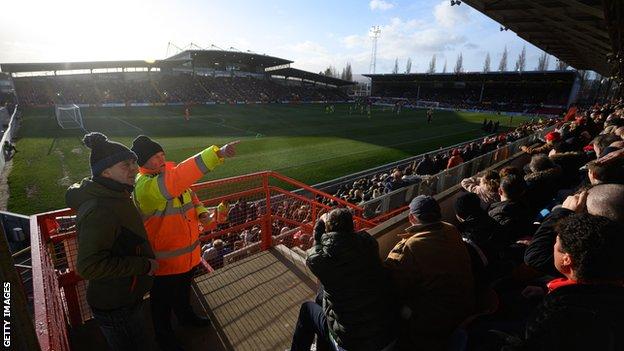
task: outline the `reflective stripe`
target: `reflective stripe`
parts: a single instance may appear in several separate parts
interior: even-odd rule
[[[200,154],[199,154],[194,157],[197,166],[202,173],[207,173],[210,171]]]
[[[170,200],[174,198],[169,192],[166,187],[164,178],[166,174],[167,173],[163,173],[158,176],[157,177],[157,182],[159,189],[161,193],[166,199]]]
[[[155,258],[158,259],[168,258],[180,256],[191,252],[196,248],[197,248],[201,241],[197,240],[194,243],[189,246],[173,250],[163,251],[156,251],[155,254]]]
[[[191,202],[185,204],[181,207],[174,207],[173,200],[167,202],[165,209],[161,210],[156,210],[150,214],[142,216],[144,221],[152,217],[162,217],[170,215],[178,215],[186,213],[189,209],[195,208],[195,205]]]

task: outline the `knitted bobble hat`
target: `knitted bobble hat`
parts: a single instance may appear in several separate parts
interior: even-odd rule
[[[119,162],[130,159],[137,159],[136,154],[124,145],[120,143],[108,140],[107,136],[101,133],[93,132],[85,135],[82,140],[85,146],[91,149],[90,162],[91,171],[93,176],[98,176],[106,169],[114,165]]]

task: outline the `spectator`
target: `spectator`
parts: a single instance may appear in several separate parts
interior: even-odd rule
[[[508,176],[509,175],[513,175],[519,178],[523,178],[524,174],[519,168],[511,166],[506,166],[501,169],[499,173],[499,179],[501,179]]]
[[[527,174],[524,178],[527,186],[526,197],[531,209],[532,213],[536,213],[546,205],[551,202],[557,191],[561,180],[561,169],[557,166],[544,154],[534,154],[529,164],[529,169],[531,173]]]
[[[401,313],[406,327],[400,338],[400,345],[406,349],[415,349],[432,350],[442,348],[456,326],[474,310],[474,284],[469,255],[460,234],[454,226],[441,220],[440,208],[436,200],[429,196],[419,195],[410,202],[409,219],[411,225],[401,237],[401,241],[392,249],[385,261],[385,265],[391,272],[398,290],[399,300],[403,306]]]
[[[461,185],[465,190],[475,194],[479,197],[482,209],[488,209],[492,203],[500,201],[500,195],[498,194],[499,182],[499,174],[495,171],[489,171],[480,177],[476,176],[464,179],[461,181]]]
[[[605,150],[614,142],[621,140],[617,135],[609,133],[610,134],[603,134],[599,135],[592,141],[593,149],[595,153],[597,158],[599,158],[606,155]]]
[[[464,162],[463,158],[461,156],[459,149],[453,149],[451,156],[448,161],[446,168],[446,169],[450,169],[459,165]]]
[[[78,236],[77,273],[88,282],[87,301],[111,350],[143,350],[147,341],[142,309],[144,296],[152,286],[154,273],[158,266],[139,213],[129,195],[134,185],[137,172],[136,155],[122,144],[109,141],[105,135],[98,133],[89,133],[83,137],[84,144],[91,149],[90,162],[92,177],[83,179],[81,183],[72,185],[67,191],[66,196],[67,205],[78,212],[76,220]]]
[[[306,302],[302,304],[292,342],[291,351],[309,350],[316,333],[317,343],[328,344],[335,344],[342,349],[351,350],[389,350],[395,342],[396,332],[395,320],[397,316],[393,307],[394,302],[388,286],[390,281],[383,269],[379,254],[377,241],[365,232],[359,233],[354,232],[353,219],[349,210],[342,208],[333,210],[319,219],[314,228],[315,245],[308,253],[306,264],[322,283],[322,289],[319,294],[322,299],[322,306],[315,302]]]
[[[437,173],[435,167],[434,163],[431,159],[429,154],[425,154],[422,159],[418,164],[415,169],[415,173],[419,175],[432,175]]]
[[[532,155],[542,153],[548,154],[548,152],[555,146],[553,145],[561,142],[561,137],[560,133],[556,132],[551,132],[546,134],[545,138],[546,142],[538,147],[537,145],[531,146],[521,146],[521,150],[528,154]]]
[[[601,163],[596,160],[587,163],[588,174],[588,178],[591,184],[594,185],[607,183],[611,183],[624,184],[624,160],[620,160],[608,163]]]
[[[499,193],[501,201],[492,204],[488,211],[489,216],[499,223],[507,237],[506,240],[508,245],[525,236],[533,234],[530,229],[531,219],[531,215],[528,207],[521,201],[525,193],[526,185],[523,179],[513,175],[509,175],[502,178],[499,188]]]
[[[549,292],[535,314],[527,323],[525,340],[519,349],[534,350],[619,350],[624,349],[624,338],[621,332],[624,328],[624,257],[622,253],[624,249],[624,227],[606,218],[587,214],[575,214],[561,222],[556,229],[557,235],[554,247],[554,263],[556,268],[563,277],[553,280],[548,284]]]
[[[476,245],[485,257],[485,262],[494,262],[498,260],[501,255],[505,241],[499,224],[490,217],[480,206],[480,200],[476,194],[470,193],[466,193],[459,196],[454,203],[455,214],[459,222],[457,228],[466,242]]]
[[[5,161],[7,161],[11,160],[15,153],[19,151],[15,148],[14,144],[7,140],[6,140],[2,146],[3,154]]]
[[[399,169],[395,169],[391,176],[387,178],[385,182],[384,183],[384,193],[388,193],[401,188],[407,185],[402,179],[402,173]]]
[[[204,259],[213,269],[217,269],[223,267],[224,263],[224,256],[232,252],[232,250],[225,246],[223,240],[217,239],[213,242],[212,246],[207,249],[203,254]]]
[[[560,207],[556,207],[544,221],[537,230],[525,253],[524,260],[527,265],[545,274],[554,275],[558,275],[558,271],[554,270],[552,245],[553,246],[555,242],[556,233],[555,229],[556,225],[559,221],[576,213],[582,213],[587,212],[593,215],[605,217],[624,225],[624,214],[622,210],[624,207],[624,185],[608,184],[595,186],[587,191],[582,191],[574,195],[568,196]]]
[[[560,188],[570,188],[576,186],[580,181],[581,177],[581,173],[579,170],[588,160],[588,158],[584,152],[576,151],[571,151],[567,152],[559,152],[549,155],[550,160],[555,164],[561,168],[561,181]]]

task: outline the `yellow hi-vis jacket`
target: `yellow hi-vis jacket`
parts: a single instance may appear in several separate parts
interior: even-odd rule
[[[200,230],[199,215],[207,211],[195,194],[190,190],[190,186],[200,179],[203,175],[212,170],[218,165],[223,163],[223,159],[217,156],[218,146],[212,146],[176,165],[171,162],[167,162],[165,170],[160,173],[141,168],[137,176],[133,196],[135,203],[141,212],[148,237],[159,265],[156,275],[170,275],[188,272],[200,262],[201,255],[199,238]],[[216,228],[216,222],[212,223]]]

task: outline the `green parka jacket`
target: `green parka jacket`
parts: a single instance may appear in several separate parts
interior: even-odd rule
[[[154,253],[148,241],[141,217],[130,196],[132,188],[103,177],[84,178],[81,183],[72,185],[67,191],[66,196],[67,205],[77,211],[76,223],[78,235],[77,273],[89,282],[87,293],[87,300],[90,306],[102,310],[112,310],[133,305],[139,302],[152,286],[154,277],[147,275],[150,268],[149,258],[154,258]]]

